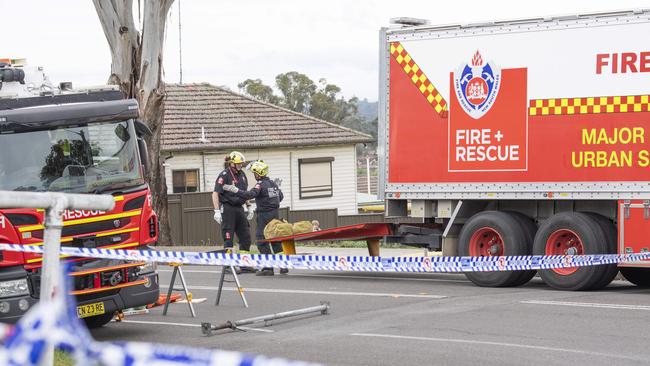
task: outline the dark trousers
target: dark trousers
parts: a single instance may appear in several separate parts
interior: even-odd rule
[[[223,213],[222,215],[223,221],[221,226],[224,243],[224,248],[233,248],[234,244],[234,236],[236,235],[239,242],[240,251],[249,252],[251,244],[250,227],[247,219],[247,215],[242,206],[235,206],[227,204],[223,204]]]
[[[276,209],[271,211],[257,212],[256,227],[256,238],[257,242],[256,244],[261,254],[282,254],[283,250],[280,242],[276,242],[269,244],[269,242],[264,241],[264,229],[268,223],[274,219],[279,219],[279,211]]]

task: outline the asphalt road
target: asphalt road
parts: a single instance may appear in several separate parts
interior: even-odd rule
[[[260,277],[249,274],[240,275],[250,307],[245,309],[232,283],[227,283],[220,307],[214,305],[220,267],[185,266],[183,270],[195,299],[207,298],[206,302],[196,304],[197,318],[191,318],[187,304],[171,304],[168,316],[162,316],[162,307],[153,308],[149,314],[126,317],[124,322],[112,324],[92,332],[96,339],[157,342],[246,352],[333,365],[457,365],[650,365],[650,290],[640,289],[624,281],[616,281],[604,290],[593,292],[569,292],[550,290],[537,277],[525,286],[517,288],[478,288],[458,274],[384,274],[300,271],[296,270],[287,275]],[[216,323],[317,305],[322,301],[329,301],[331,307],[329,315],[314,315],[256,325],[246,331],[225,330],[208,337],[201,333],[200,322]],[[171,267],[160,266],[161,290],[166,291],[171,275]]]

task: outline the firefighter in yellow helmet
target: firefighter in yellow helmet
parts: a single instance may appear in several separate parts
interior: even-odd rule
[[[245,191],[249,188],[246,176],[242,168],[245,162],[245,158],[243,154],[237,151],[232,151],[225,159],[228,166],[217,177],[214,190],[212,197],[214,209],[214,220],[221,225],[222,234],[224,242],[225,249],[232,250],[234,246],[234,238],[236,234],[239,244],[239,253],[243,254],[250,253],[251,240],[249,220],[253,218],[253,212],[250,208],[246,198],[241,197],[234,193],[224,190],[224,185],[231,185]],[[253,268],[242,268],[242,271],[254,272]]]
[[[256,236],[257,246],[262,254],[283,254],[281,242],[275,242],[270,245],[264,238],[264,229],[271,220],[279,218],[279,210],[280,203],[283,199],[283,194],[277,184],[268,177],[269,166],[261,160],[257,160],[249,165],[249,169],[253,172],[257,182],[255,186],[249,191],[243,190],[234,185],[224,185],[223,189],[235,194],[239,197],[246,200],[255,199],[257,216],[256,223]],[[262,276],[274,274],[273,268],[268,267],[261,270],[256,274]],[[281,269],[279,272],[283,274],[288,273],[288,269]]]

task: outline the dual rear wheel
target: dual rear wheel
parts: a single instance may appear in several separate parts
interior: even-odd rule
[[[551,255],[608,254],[616,253],[616,231],[612,222],[603,216],[591,213],[569,212],[556,214],[547,220],[538,228],[528,217],[516,212],[486,211],[472,216],[462,228],[459,238],[459,255],[464,256],[488,256]],[[607,286],[614,278],[618,272],[616,264],[594,266],[566,268],[539,271],[540,277],[551,287],[564,290],[593,290]],[[494,287],[518,286],[526,283],[536,274],[535,270],[523,270],[519,271],[479,272],[466,273],[467,278],[479,286]]]

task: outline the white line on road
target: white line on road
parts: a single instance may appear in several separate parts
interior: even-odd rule
[[[448,279],[426,278],[393,277],[371,276],[336,275],[314,274],[293,273],[288,275],[290,277],[310,277],[333,278],[367,279],[382,280],[411,281],[443,282],[448,282],[465,283],[469,282],[468,280],[456,279]],[[186,273],[211,273],[220,274],[222,271],[196,270],[190,270],[184,269],[183,272]],[[158,269],[158,272],[167,272],[171,273],[173,270]]]
[[[159,325],[179,326],[190,327],[201,327],[201,325],[199,324],[176,323],[172,322],[165,322],[149,321],[127,320],[123,320],[119,322],[126,323],[144,324]]]
[[[158,325],[180,326],[189,327],[201,327],[201,325],[199,324],[176,323],[172,322],[167,322],[147,321],[127,320],[123,320],[120,322],[127,323],[143,324]],[[257,331],[259,332],[272,333],[276,331],[266,329],[262,329],[246,327],[241,327],[241,326],[237,328],[248,331]]]
[[[650,310],[650,306],[636,305],[614,304],[592,303],[570,302],[551,301],[533,300],[529,300],[525,301],[521,301],[521,303],[528,304],[544,305],[565,306],[577,307],[598,308],[614,309],[631,310]]]
[[[244,292],[276,293],[299,294],[333,295],[348,296],[388,297],[397,298],[416,298],[439,299],[447,298],[447,296],[435,295],[410,294],[390,293],[350,292],[326,291],[305,290],[285,289],[275,289],[253,288],[244,288]],[[217,291],[219,287],[213,286],[188,286],[193,290],[210,290]],[[234,287],[224,287],[223,290],[232,291],[238,291],[238,289]],[[168,286],[160,285],[160,288],[168,288]]]
[[[439,342],[449,343],[472,344],[478,345],[495,346],[529,349],[533,350],[570,353],[585,355],[597,356],[633,360],[638,361],[647,359],[642,356],[634,357],[623,355],[597,352],[584,350],[568,349],[552,347],[527,345],[523,344],[519,344],[499,342],[481,341],[460,339],[408,336],[392,335],[365,333],[351,333],[352,336],[383,338]]]

